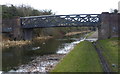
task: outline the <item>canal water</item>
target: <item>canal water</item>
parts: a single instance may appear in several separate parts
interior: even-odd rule
[[[66,49],[67,50],[68,47],[69,49],[69,46],[72,42],[79,41],[86,35],[84,34],[77,34],[77,35],[66,37],[57,38],[53,38],[46,40],[37,40],[32,42],[32,44],[26,45],[21,47],[17,46],[15,47],[11,47],[3,49],[2,54],[2,70],[4,71],[8,71],[16,69],[17,67],[21,65],[26,64],[34,59],[33,57],[42,56],[52,54],[59,54],[63,53],[64,54],[65,52],[61,50]]]

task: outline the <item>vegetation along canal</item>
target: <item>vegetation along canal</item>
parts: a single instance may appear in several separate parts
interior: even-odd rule
[[[68,53],[71,48],[72,50],[72,48],[77,42],[78,41],[83,38],[84,35],[85,37],[85,34],[78,34],[71,36],[67,37],[69,36],[58,38],[51,38],[47,40],[36,40],[32,41],[32,44],[25,45],[20,47],[21,46],[17,46],[6,48],[4,48],[2,52],[2,57],[5,57],[3,58],[2,58],[3,66],[2,64],[3,71],[12,71],[25,72],[29,71],[34,72],[38,71],[40,72],[49,71],[49,69],[46,69],[45,65],[50,66],[48,67],[52,67],[50,65],[54,65],[52,64],[57,63],[57,59],[58,60],[64,56],[67,51]],[[33,68],[33,66],[37,68],[31,69],[29,68]],[[53,63],[51,64],[50,64],[50,60]],[[40,67],[40,64],[42,64],[42,67]],[[37,63],[35,62],[39,62],[39,64]],[[47,59],[47,60],[45,59],[46,57]],[[49,59],[49,63],[48,61]],[[49,65],[47,65],[48,63]],[[54,58],[51,58],[52,57]]]

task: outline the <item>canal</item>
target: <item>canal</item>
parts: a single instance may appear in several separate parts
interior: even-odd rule
[[[72,43],[79,41],[84,38],[85,34],[78,34],[76,35],[70,36],[57,38],[53,38],[46,40],[36,40],[32,41],[32,44],[30,44],[22,46],[18,46],[6,48],[3,49],[2,54],[2,70],[5,71],[15,70],[19,68],[18,67],[22,65],[27,64],[31,61],[35,59],[35,57],[43,56],[53,54],[63,54],[65,53],[64,50],[67,52],[72,46],[73,48],[73,44]]]

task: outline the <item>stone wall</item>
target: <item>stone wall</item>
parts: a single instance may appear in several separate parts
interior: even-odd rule
[[[5,33],[7,32],[2,32],[5,34],[10,34],[7,36],[11,36],[12,39],[20,39],[21,37],[21,28],[20,21],[19,17],[15,17],[17,18],[9,19],[3,19],[2,22],[2,29],[11,28],[12,30],[12,31]]]
[[[115,14],[106,12],[103,12],[101,15],[101,23],[99,27],[98,28],[98,33],[99,37],[98,35],[99,39],[105,39],[115,37],[119,37],[119,32],[120,34],[119,30],[120,20],[119,22],[120,16],[119,14]]]

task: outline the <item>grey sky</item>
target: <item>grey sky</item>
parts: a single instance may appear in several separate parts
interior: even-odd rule
[[[43,9],[50,9],[57,14],[85,14],[90,13],[88,14],[93,13],[91,14],[96,13],[107,12],[105,11],[109,12],[111,8],[112,9],[116,9],[118,8],[118,4],[119,0],[0,0],[0,4],[9,4],[7,5],[11,4],[15,5],[19,5],[23,4],[32,6],[33,7],[36,9],[40,10]]]

